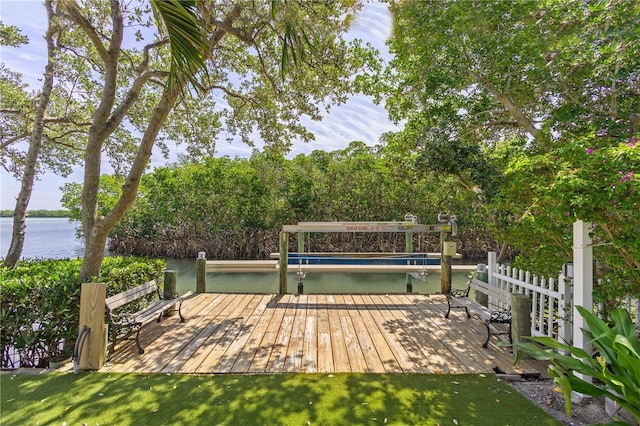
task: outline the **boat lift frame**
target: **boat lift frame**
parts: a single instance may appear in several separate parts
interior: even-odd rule
[[[304,241],[306,233],[327,233],[331,232],[340,233],[373,232],[405,232],[405,253],[413,253],[413,234],[417,232],[428,233],[440,233],[441,237],[441,292],[448,295],[451,290],[451,258],[455,255],[456,249],[455,243],[451,242],[451,235],[457,235],[457,225],[455,221],[455,216],[447,214],[438,214],[439,224],[418,224],[416,215],[406,214],[403,221],[377,222],[300,222],[296,225],[283,225],[280,235],[279,248],[279,294],[285,294],[287,290],[288,256],[288,241],[290,233],[298,233],[298,253],[304,253]],[[407,278],[407,293],[412,291],[410,276]],[[301,279],[303,279],[302,271],[298,270],[299,288]]]

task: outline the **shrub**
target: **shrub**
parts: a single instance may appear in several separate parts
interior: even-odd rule
[[[550,337],[528,337],[533,341],[548,347],[544,349],[533,343],[522,343],[516,346],[518,350],[517,363],[523,351],[536,359],[550,360],[549,373],[562,389],[565,396],[566,412],[569,417],[571,409],[571,400],[570,396],[572,391],[591,396],[605,396],[616,402],[619,406],[640,422],[640,346],[634,325],[627,311],[620,309],[612,310],[611,315],[612,325],[608,324],[583,307],[577,306],[578,311],[585,320],[589,329],[582,331],[598,352],[598,356],[593,357],[582,349],[563,344]],[[580,379],[575,372],[594,379],[593,383]]]
[[[78,276],[82,259],[64,259],[60,260],[23,260],[15,269],[0,268],[0,368],[26,367],[45,367],[50,359],[70,352],[78,333],[79,304],[81,282]],[[162,260],[151,260],[131,257],[125,258],[107,257],[104,262],[101,275],[94,281],[107,283],[107,297],[151,280],[160,280],[166,263]]]

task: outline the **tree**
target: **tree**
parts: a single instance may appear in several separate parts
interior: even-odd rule
[[[616,256],[600,256],[608,262],[603,271],[615,266],[617,275],[638,283],[623,270],[638,270],[640,255],[632,236],[639,231],[637,178],[638,163],[636,139],[639,131],[638,52],[638,2],[628,1],[582,3],[539,0],[516,2],[497,1],[467,2],[410,1],[393,4],[394,34],[390,44],[396,55],[386,75],[387,108],[395,121],[406,120],[405,131],[389,138],[396,149],[414,153],[426,168],[456,175],[462,185],[480,194],[480,200],[492,217],[498,233],[536,262],[539,270],[557,271],[560,264],[566,262],[571,245],[566,236],[574,219],[597,223],[596,238]],[[588,152],[597,152],[599,162],[611,165],[604,170]],[[613,166],[622,155],[625,159],[618,169]],[[617,213],[603,214],[617,203]],[[622,262],[610,263],[617,256]]]
[[[294,138],[308,139],[312,137],[299,123],[299,116],[306,115],[314,119],[320,119],[319,102],[341,102],[353,88],[352,74],[368,66],[372,59],[371,54],[357,43],[347,43],[337,38],[347,27],[343,17],[350,5],[336,4],[316,4],[288,1],[274,13],[271,7],[260,2],[236,2],[198,3],[198,20],[207,35],[207,75],[198,81],[200,94],[188,92],[184,78],[168,85],[168,73],[165,64],[167,40],[157,39],[137,49],[123,49],[125,24],[150,25],[145,10],[112,0],[106,9],[103,2],[65,2],[66,20],[74,32],[64,47],[66,52],[82,58],[88,63],[78,80],[87,104],[94,104],[84,154],[84,180],[82,198],[82,224],[85,240],[85,252],[81,275],[84,280],[99,274],[108,232],[121,220],[135,200],[141,177],[148,164],[155,143],[166,149],[161,136],[190,135],[206,149],[213,147],[221,128],[249,143],[257,132],[269,149],[285,150]],[[291,22],[300,28],[323,24],[319,29],[305,31],[316,47],[312,53],[302,57],[298,55],[296,67],[282,79],[277,79],[283,59],[278,47]],[[116,171],[124,175],[122,193],[113,208],[104,216],[98,216],[98,196],[103,155],[108,156]],[[203,122],[212,125],[201,133]],[[139,141],[128,127],[139,133]],[[166,122],[165,134],[160,133]]]
[[[45,36],[47,47],[47,64],[45,68],[42,91],[40,92],[33,120],[32,130],[29,141],[29,147],[23,162],[23,168],[20,191],[17,198],[14,213],[11,243],[3,265],[10,268],[16,264],[22,252],[26,224],[27,208],[30,199],[35,178],[44,135],[44,120],[53,89],[54,81],[54,69],[56,50],[54,39],[59,29],[52,1],[46,0],[45,5],[47,11],[48,27]],[[12,140],[17,140],[15,135]]]

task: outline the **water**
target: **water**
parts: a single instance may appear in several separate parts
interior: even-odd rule
[[[74,238],[79,222],[71,222],[65,218],[27,218],[26,234],[22,258],[74,258],[83,256],[83,242]],[[389,274],[363,273],[308,273],[304,281],[304,293],[399,293],[406,292],[406,274],[402,273]],[[206,292],[253,293],[277,293],[279,288],[279,276],[277,272],[268,273],[209,273],[206,278],[207,283]],[[178,271],[177,290],[180,294],[196,290],[196,259],[176,259],[168,258],[167,269]],[[433,272],[428,275],[426,283],[412,278],[413,293],[435,293],[440,291],[440,274]],[[0,257],[5,257],[10,244],[12,227],[12,218],[0,218]],[[466,288],[468,272],[453,272],[452,277],[452,288]],[[288,276],[288,292],[297,294],[297,279],[295,271]]]
[[[45,258],[56,259],[81,257],[83,254],[83,243],[75,237],[76,230],[79,226],[79,222],[70,222],[68,218],[26,218],[26,231],[22,258]],[[0,217],[0,257],[4,258],[6,255],[10,246],[13,222],[13,218],[9,217]]]
[[[316,273],[308,272],[304,280],[304,293],[324,293],[328,294],[353,293],[376,293],[381,294],[406,292],[406,273]],[[206,277],[206,292],[245,293],[277,293],[279,289],[279,272],[269,272],[237,273],[208,273]],[[196,291],[196,259],[167,259],[167,269],[177,271],[178,277],[177,290],[181,295],[188,291]],[[429,272],[425,283],[412,277],[412,285],[414,293],[428,294],[439,293],[441,276],[438,272]],[[454,272],[452,274],[452,288],[466,288],[468,280],[468,272]],[[297,293],[298,286],[295,268],[291,268],[295,271],[288,274],[288,293]]]

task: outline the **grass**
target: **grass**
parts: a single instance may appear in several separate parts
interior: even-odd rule
[[[560,424],[533,403],[505,383],[490,375],[350,374],[211,375],[203,376],[150,374],[146,375],[90,373],[76,375],[68,373],[50,373],[39,375],[5,373],[0,375],[0,424],[5,425],[142,425],[210,425],[214,424],[237,425],[353,425],[359,424],[484,425],[556,425]]]

